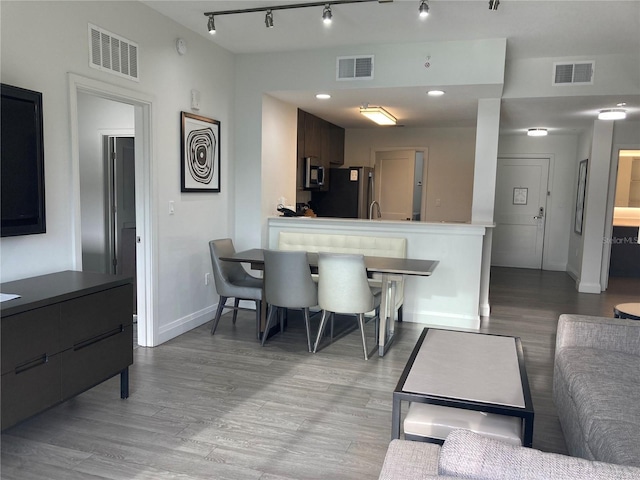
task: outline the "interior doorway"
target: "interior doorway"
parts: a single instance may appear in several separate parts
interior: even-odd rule
[[[86,205],[82,202],[81,173],[81,138],[80,133],[82,124],[79,106],[79,98],[83,95],[95,100],[106,100],[133,108],[133,132],[129,132],[135,137],[133,147],[135,161],[133,167],[135,174],[133,182],[135,186],[135,262],[137,326],[137,343],[141,346],[154,346],[156,342],[156,334],[153,321],[155,306],[155,285],[152,272],[157,263],[153,249],[152,191],[151,166],[151,120],[152,98],[139,92],[69,73],[69,90],[71,123],[72,183],[74,190],[74,243],[72,247],[75,253],[74,269],[83,270],[87,256],[83,254],[83,228],[86,218],[81,212]],[[105,135],[120,136],[127,136],[126,127],[123,132],[113,127],[103,129],[92,136],[92,140],[102,143]],[[93,179],[101,185],[99,197],[104,201],[104,175]],[[98,217],[103,231],[105,231],[104,209]],[[102,153],[100,153],[100,171],[104,171]],[[90,183],[85,183],[84,192],[91,191]],[[105,260],[106,269],[111,268]],[[107,236],[103,233],[102,238],[106,240]]]

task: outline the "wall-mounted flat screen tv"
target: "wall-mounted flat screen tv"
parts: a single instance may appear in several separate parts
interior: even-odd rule
[[[0,225],[1,237],[46,233],[45,214],[44,164],[42,102],[42,93],[2,84],[1,89],[0,112],[1,119],[0,146],[1,153],[0,160],[0,208],[1,212]]]

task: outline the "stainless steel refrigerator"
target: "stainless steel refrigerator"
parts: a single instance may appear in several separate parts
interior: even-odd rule
[[[325,192],[312,192],[311,205],[315,213],[320,217],[359,218],[368,218],[368,209],[374,197],[374,170],[370,167],[350,167],[348,168],[331,168],[329,174],[329,190]]]

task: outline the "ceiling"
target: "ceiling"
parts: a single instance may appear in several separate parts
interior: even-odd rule
[[[358,3],[332,6],[333,22],[327,29],[321,21],[322,6],[274,11],[274,28],[265,28],[263,12],[216,16],[216,35],[208,35],[206,12],[307,3],[303,0],[230,0],[193,1],[189,0],[148,0],[143,3],[233,53],[277,52],[326,48],[344,45],[382,44],[499,38],[507,38],[507,60],[544,57],[571,57],[610,54],[640,54],[640,1],[632,0],[620,1],[502,0],[497,11],[488,10],[488,0],[429,0],[430,14],[426,20],[418,19],[419,0],[396,0],[391,3]],[[466,87],[447,87],[447,95],[437,98],[426,97],[424,88],[394,88],[366,89],[366,99],[363,91],[343,90],[332,92],[331,100],[317,101],[312,92],[273,92],[274,96],[346,128],[370,127],[371,123],[357,114],[357,107],[364,102],[384,106],[394,114],[404,126],[438,127],[475,126],[478,100],[483,92]],[[503,99],[501,111],[501,134],[520,133],[531,127],[547,127],[550,133],[574,133],[591,126],[598,110],[626,101],[629,120],[640,120],[640,95],[623,96],[594,96],[517,99]]]

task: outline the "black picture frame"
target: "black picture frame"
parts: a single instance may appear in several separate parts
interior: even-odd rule
[[[579,162],[578,171],[578,177],[576,199],[576,204],[574,222],[574,232],[581,236],[583,229],[584,212],[586,188],[588,169],[588,158]]]
[[[221,189],[220,162],[220,121],[187,112],[181,112],[181,192],[208,192],[219,193]]]
[[[0,188],[1,198],[0,236],[4,237],[46,233],[44,155],[43,110],[43,98],[42,93],[2,83],[0,101],[1,123],[0,137],[2,138],[0,156],[1,184]]]

